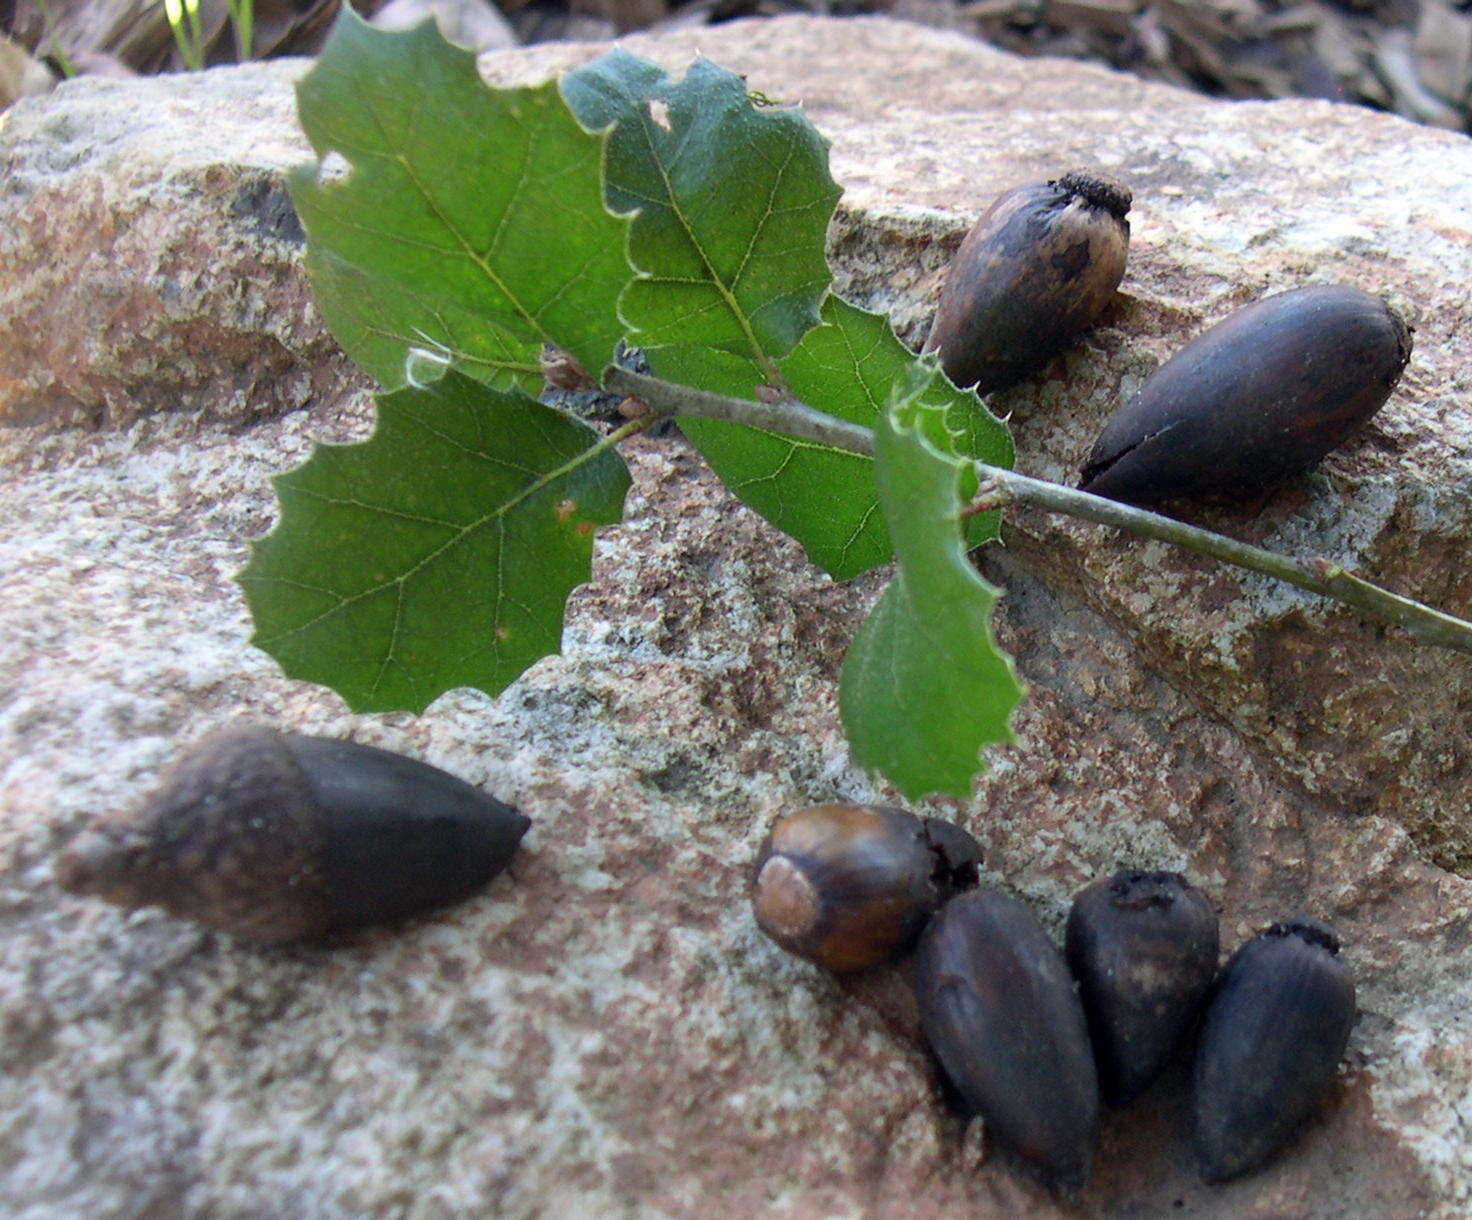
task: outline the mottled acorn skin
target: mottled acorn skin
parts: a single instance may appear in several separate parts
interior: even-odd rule
[[[1097,321],[1111,301],[1124,273],[1129,239],[1128,213],[1132,193],[1118,184],[1081,170],[1055,180],[1017,187],[996,200],[970,230],[949,267],[926,350],[937,351],[942,368],[956,385],[988,393],[1016,384]]]
[[[1219,951],[1218,918],[1205,896],[1178,873],[1123,871],[1085,887],[1075,898],[1067,924],[1065,951],[1088,1020],[1102,1092],[1109,1105],[1126,1104],[1153,1082],[1188,1035],[1216,975]]]
[[[1201,1174],[1208,1183],[1229,1180],[1261,1166],[1285,1144],[1331,1085],[1344,1054],[1356,1013],[1354,983],[1338,955],[1339,941],[1331,929],[1307,919],[1278,923],[1242,947],[1227,965],[1208,1009],[1199,1040],[1194,1073],[1195,1144]]]
[[[375,747],[240,725],[207,736],[175,763],[150,799],[129,814],[100,818],[78,836],[56,862],[55,875],[63,889],[130,908],[153,906],[238,936],[267,943],[314,939],[374,924],[393,922],[465,899],[505,868],[530,823],[519,812],[439,769]]]
[[[1367,420],[1387,401],[1411,355],[1411,330],[1379,297],[1347,285],[1301,287],[1245,306],[1195,338],[1156,370],[1106,425],[1081,471],[1081,489],[1113,499],[1144,506],[1177,497],[1257,489],[1311,468]]]
[[[773,826],[760,851],[752,874],[751,895],[756,922],[769,937],[789,952],[834,972],[861,970],[891,961],[911,945],[934,911],[956,891],[976,883],[981,854],[979,846],[964,830],[940,819],[921,819],[895,808],[833,804],[804,809],[782,817]]]
[[[1026,1162],[1054,1192],[1071,1197],[1084,1187],[1097,1138],[1100,1104],[1094,1063],[1085,1018],[1065,962],[1036,917],[1021,901],[997,891],[977,890],[957,896],[939,911],[921,937],[914,958],[914,987],[925,1035],[948,1079],[969,1109],[985,1118],[987,1131]]]

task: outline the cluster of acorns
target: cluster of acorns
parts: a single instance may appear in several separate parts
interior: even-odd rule
[[[1178,497],[1262,487],[1311,468],[1379,409],[1395,387],[1411,353],[1411,330],[1381,298],[1349,285],[1318,285],[1291,290],[1247,305],[1195,338],[1154,372],[1108,422],[1082,467],[1080,487],[1095,494],[1143,506]],[[969,232],[950,266],[927,345],[955,384],[985,394],[1012,386],[1101,319],[1124,275],[1129,238],[1130,190],[1097,175],[1077,170],[1049,182],[1018,187],[997,199]]]
[[[1065,960],[1031,910],[1012,895],[979,886],[980,845],[953,824],[884,807],[825,805],[780,817],[760,850],[750,885],[755,918],[763,931],[787,951],[839,973],[890,963],[913,946],[911,977],[925,1035],[946,1077],[970,1111],[983,1117],[990,1132],[1062,1196],[1075,1195],[1085,1183],[1097,1138],[1101,1100],[1122,1106],[1151,1084],[1199,1027],[1193,1081],[1194,1139],[1200,1171],[1208,1182],[1222,1182],[1258,1167],[1285,1145],[1337,1073],[1355,1015],[1355,990],[1332,930],[1307,918],[1278,922],[1240,948],[1220,973],[1217,917],[1206,897],[1177,873],[1124,871],[1081,890],[1068,917]]]

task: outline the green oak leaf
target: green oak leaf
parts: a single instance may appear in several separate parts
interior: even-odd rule
[[[406,359],[416,348],[494,385],[540,388],[539,356],[543,343],[561,347],[594,372],[607,363],[622,332],[616,302],[632,275],[625,252],[628,220],[606,210],[601,179],[606,136],[587,132],[568,111],[552,81],[535,88],[491,89],[478,76],[474,55],[443,40],[432,19],[401,33],[370,27],[345,5],[315,66],[298,83],[299,118],[320,161],[295,169],[287,183],[308,237],[307,265],[319,309],[345,351],[384,386],[404,385]]]
[[[876,491],[871,458],[726,422],[686,418],[679,425],[724,482],[745,503],[802,544],[810,560],[837,580],[849,579],[892,558],[892,547]],[[915,369],[935,369],[913,354],[898,340],[887,318],[831,296],[823,303],[822,325],[807,332],[797,346],[776,364],[792,395],[815,409],[866,426],[875,427],[897,384]],[[753,361],[731,353],[680,345],[645,353],[656,377],[748,399],[766,379]],[[943,411],[950,427],[958,432],[959,452],[995,465],[1011,467],[1014,454],[1008,428],[987,411],[973,392],[958,390],[938,373],[927,381],[921,400]],[[998,513],[968,519],[966,541],[973,546],[996,536]]]
[[[646,348],[678,343],[696,343],[737,352],[762,361],[784,355],[818,319],[818,308],[832,278],[825,257],[825,234],[840,192],[828,171],[828,143],[796,108],[758,104],[740,77],[701,58],[676,82],[657,66],[618,48],[563,77],[562,94],[577,117],[590,128],[611,128],[606,171],[608,204],[617,212],[637,211],[629,234],[629,258],[639,272],[618,302],[632,342]]]
[[[984,744],[1011,741],[1010,715],[1024,693],[1009,659],[994,642],[989,618],[999,592],[980,577],[967,558],[959,509],[975,490],[973,465],[958,455],[943,412],[923,402],[923,382],[882,415],[876,428],[875,477],[898,563],[897,572],[849,646],[840,681],[840,711],[856,763],[882,773],[909,800],[935,793],[966,797],[983,765],[978,754]]]
[[[588,577],[594,528],[619,520],[630,477],[622,461],[595,431],[515,391],[496,390],[451,370],[439,381],[378,396],[378,425],[368,441],[343,445],[319,445],[305,464],[273,479],[282,512],[276,528],[253,545],[250,561],[238,576],[255,623],[253,642],[276,658],[287,675],[332,686],[355,711],[422,710],[441,692],[462,685],[496,694],[536,660],[559,649],[565,598]]]

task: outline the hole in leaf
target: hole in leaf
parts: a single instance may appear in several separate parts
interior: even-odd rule
[[[440,378],[452,362],[448,354],[417,347],[410,347],[406,353],[404,364],[404,379],[407,384],[416,389],[421,389]]]
[[[322,158],[318,167],[316,178],[318,186],[324,188],[338,184],[346,180],[351,174],[353,167],[346,157],[335,151],[328,151]]]
[[[648,103],[648,108],[651,120],[658,126],[667,132],[671,130],[668,105],[663,101],[654,97]]]

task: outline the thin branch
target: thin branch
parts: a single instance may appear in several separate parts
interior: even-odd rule
[[[873,455],[873,435],[870,429],[815,410],[793,399],[782,399],[771,403],[729,397],[668,382],[616,366],[611,366],[603,372],[604,389],[638,398],[650,408],[655,418],[669,418],[682,415],[737,423],[867,456]]]
[[[1295,559],[1141,509],[977,461],[978,495],[962,514],[999,509],[1009,503],[1021,503],[1115,527],[1282,580],[1304,590],[1334,599],[1371,617],[1403,628],[1419,641],[1472,654],[1472,624],[1382,588],[1322,558]],[[771,403],[728,397],[675,384],[614,366],[604,371],[603,384],[607,390],[636,397],[650,408],[649,420],[684,415],[738,423],[863,455],[873,455],[872,430],[831,416],[791,399]]]
[[[1322,558],[1296,559],[1260,548],[1149,511],[978,462],[978,476],[988,481],[982,508],[998,508],[1012,501],[1120,528],[1141,536],[1171,543],[1184,549],[1283,580],[1299,588],[1337,600],[1368,615],[1403,628],[1421,642],[1472,653],[1472,624],[1384,589]]]

